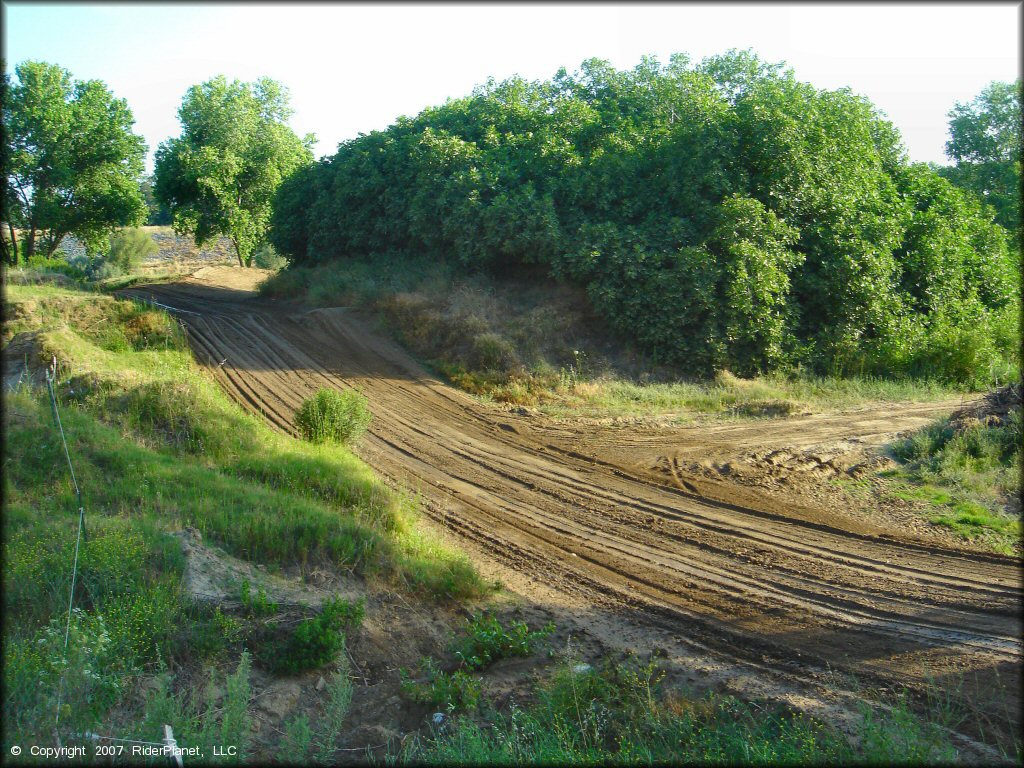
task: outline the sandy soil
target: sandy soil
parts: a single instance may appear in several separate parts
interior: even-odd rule
[[[883,690],[899,684],[919,693],[932,684],[948,690],[972,713],[954,736],[968,757],[994,758],[973,736],[998,733],[1005,745],[1020,718],[1022,573],[1017,559],[967,550],[910,528],[852,513],[811,494],[797,498],[769,491],[782,478],[861,472],[869,448],[957,408],[961,401],[866,408],[843,414],[653,430],[569,425],[480,403],[432,377],[396,345],[376,335],[348,309],[312,309],[260,299],[252,290],[262,275],[249,270],[208,267],[177,283],[137,287],[123,293],[171,307],[187,325],[195,355],[232,397],[282,431],[291,432],[294,410],[319,387],[359,388],[369,399],[374,421],[358,452],[385,478],[419,492],[435,525],[473,555],[483,572],[501,579],[525,611],[554,621],[605,649],[656,650],[686,681],[717,686],[745,696],[771,695],[841,724],[856,697],[847,682]]]

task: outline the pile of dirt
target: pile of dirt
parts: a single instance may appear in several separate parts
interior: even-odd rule
[[[1010,414],[1015,411],[1020,411],[1022,403],[1022,390],[1024,386],[1020,383],[1014,383],[990,392],[981,399],[953,413],[950,419],[950,425],[955,431],[960,432],[979,424],[984,426],[995,427],[1006,426],[1009,422]]]
[[[51,363],[51,356],[45,348],[41,338],[43,331],[37,330],[16,334],[4,348],[2,353],[3,375],[3,389],[12,390],[21,385],[42,386],[45,381],[45,371]]]

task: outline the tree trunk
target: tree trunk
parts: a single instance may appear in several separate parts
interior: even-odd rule
[[[28,237],[26,243],[26,251],[24,255],[26,261],[33,256],[35,251],[36,229],[30,225],[28,232]]]
[[[245,267],[246,265],[243,260],[237,240],[232,239],[232,244],[235,250],[237,259],[238,259],[240,267]]]

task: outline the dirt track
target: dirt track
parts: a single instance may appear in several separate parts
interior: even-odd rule
[[[812,684],[844,673],[877,687],[899,682],[919,691],[927,679],[951,685],[967,676],[981,688],[971,709],[988,710],[985,698],[999,697],[998,710],[1019,722],[1022,577],[1014,558],[966,552],[879,529],[830,510],[783,505],[738,485],[686,475],[687,461],[711,463],[742,451],[770,456],[772,443],[797,451],[844,443],[879,442],[899,431],[920,426],[957,403],[874,409],[838,417],[802,417],[774,423],[733,424],[710,429],[584,429],[488,407],[434,379],[394,344],[374,335],[345,308],[304,311],[256,299],[243,269],[205,269],[181,283],[141,287],[124,293],[170,305],[187,325],[196,355],[234,398],[286,432],[301,401],[319,387],[359,387],[368,397],[375,420],[359,451],[374,468],[393,481],[422,492],[433,519],[494,562],[524,590],[559,596],[574,610],[629,617],[628,644],[663,643],[665,637],[782,680]]]

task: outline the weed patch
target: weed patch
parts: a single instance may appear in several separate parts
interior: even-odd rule
[[[320,389],[313,397],[304,401],[295,416],[295,424],[304,438],[314,443],[333,442],[349,445],[353,443],[365,432],[372,418],[366,397],[357,391],[338,392],[330,389]]]

